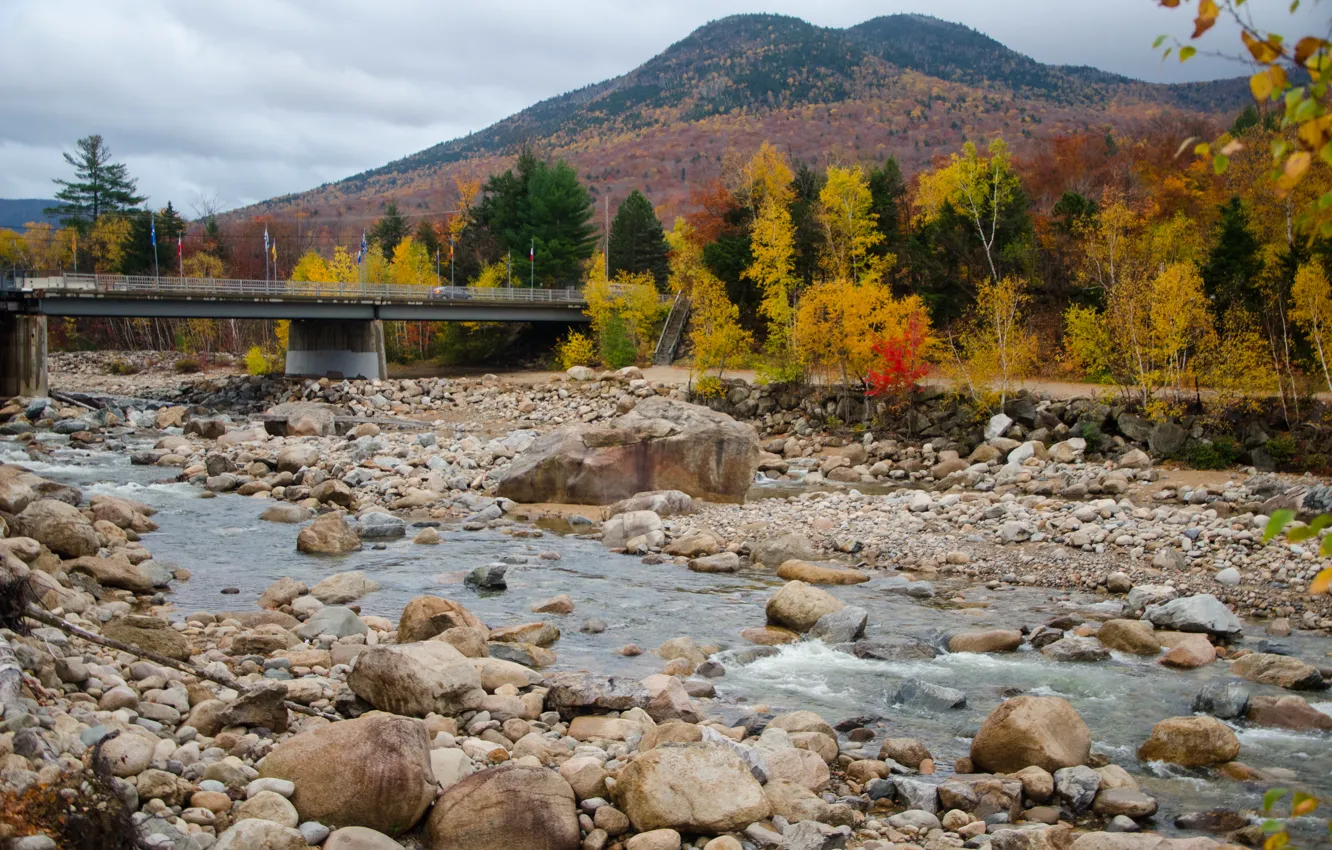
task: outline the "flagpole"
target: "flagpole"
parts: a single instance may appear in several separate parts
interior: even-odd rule
[[[456,269],[455,256],[454,239],[453,234],[450,234],[450,250],[451,276],[450,287],[456,287]]]
[[[530,248],[529,264],[530,268],[530,288],[534,289],[534,272],[535,268],[534,245],[534,237],[531,241]]]
[[[155,280],[160,280],[160,271],[158,261],[158,256],[157,245],[155,235],[155,218],[150,211],[150,218],[151,238],[154,255]]]

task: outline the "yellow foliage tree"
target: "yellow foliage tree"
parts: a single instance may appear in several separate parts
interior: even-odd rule
[[[332,258],[327,264],[328,273],[330,281],[345,284],[359,282],[359,270],[355,262],[354,256],[344,246],[336,246]]]
[[[693,354],[693,366],[703,372],[715,368],[719,378],[728,363],[732,363],[750,350],[753,344],[752,334],[739,325],[739,308],[729,299],[723,282],[708,270],[703,260],[701,247],[693,237],[693,227],[682,217],[678,216],[672,229],[666,236],[670,249],[669,261],[670,265],[669,286],[676,292],[692,301],[689,339]]]
[[[297,282],[327,283],[332,282],[329,268],[327,263],[315,250],[310,250],[301,256],[291,272],[290,281]]]
[[[743,177],[748,195],[748,201],[752,210],[756,215],[765,203],[771,201],[783,207],[788,207],[795,196],[791,185],[794,175],[786,159],[774,146],[767,142],[763,142],[759,149],[743,169]]]
[[[864,380],[878,359],[873,347],[882,339],[900,335],[911,316],[925,316],[923,303],[915,295],[900,299],[894,298],[889,286],[878,280],[865,280],[858,284],[841,278],[814,285],[803,294],[798,305],[794,337],[803,362],[811,371],[823,374],[829,382],[839,380],[847,393],[852,383]]]
[[[1313,345],[1329,391],[1332,391],[1332,376],[1329,372],[1327,357],[1328,349],[1332,342],[1329,331],[1332,326],[1332,287],[1321,263],[1314,262],[1301,265],[1297,272],[1292,293],[1293,307],[1291,314],[1293,320],[1305,334]]]
[[[389,269],[389,279],[391,283],[410,286],[432,286],[436,284],[437,279],[432,261],[424,246],[410,236],[401,240],[394,249],[393,256]]]
[[[119,268],[124,257],[131,230],[131,224],[127,217],[115,215],[103,215],[94,222],[89,235],[89,246],[93,257],[94,269],[97,273],[111,273]]]
[[[968,389],[973,398],[988,406],[996,400],[1001,408],[1023,378],[1029,375],[1037,360],[1037,339],[1028,326],[1026,311],[1029,298],[1027,281],[1018,278],[1007,277],[1000,279],[987,281],[979,287],[971,325],[952,346],[957,377]]]
[[[210,254],[200,252],[191,256],[183,262],[185,276],[191,278],[217,279],[223,277],[225,273],[224,265],[220,259]]]
[[[741,275],[757,284],[762,294],[759,311],[765,320],[767,333],[765,348],[769,360],[764,371],[777,380],[792,380],[798,377],[797,361],[792,349],[791,336],[794,314],[791,299],[797,280],[794,273],[794,227],[788,206],[769,196],[761,205],[751,231],[751,251],[753,260]]]
[[[823,226],[826,240],[822,260],[825,271],[833,278],[857,282],[863,279],[874,280],[880,279],[892,262],[892,257],[876,257],[870,251],[884,239],[878,225],[878,216],[873,210],[873,199],[863,167],[858,164],[850,168],[828,167],[826,182],[819,195],[818,219]]]
[[[1020,186],[1006,143],[999,137],[989,143],[985,157],[981,155],[973,142],[966,142],[962,155],[953,154],[946,166],[920,175],[915,203],[917,222],[926,223],[937,219],[945,205],[951,205],[970,221],[984,250],[992,279],[999,279],[994,256],[994,247],[1002,211],[1017,196]]]
[[[650,272],[636,273],[622,272],[612,281],[607,281],[597,262],[588,265],[583,291],[588,305],[586,309],[598,341],[603,364],[612,368],[628,365],[645,358],[650,352],[655,339],[654,331],[664,317],[667,307],[662,303]]]

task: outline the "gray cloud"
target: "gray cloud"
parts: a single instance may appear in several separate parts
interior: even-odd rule
[[[0,31],[6,32],[0,74],[0,197],[50,196],[53,178],[67,173],[59,154],[83,134],[101,132],[156,205],[171,200],[183,208],[197,195],[216,196],[228,208],[332,181],[488,125],[543,98],[626,72],[709,20],[739,12],[769,11],[797,15],[819,25],[842,27],[891,12],[922,12],[966,24],[1042,61],[1092,65],[1154,82],[1206,79],[1243,73],[1243,66],[1201,56],[1185,65],[1162,61],[1149,45],[1157,33],[1189,34],[1188,14],[1158,8],[1153,0],[1114,0],[1098,6],[1066,0],[771,0],[579,0],[558,4],[530,0],[489,0],[483,3],[413,0],[230,0],[221,4],[173,0],[6,0],[0,7]],[[1214,39],[1218,46],[1238,44],[1232,29],[1221,25]],[[1289,25],[1288,16],[1268,5],[1271,25]]]

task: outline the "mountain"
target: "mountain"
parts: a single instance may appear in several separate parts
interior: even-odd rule
[[[49,217],[43,212],[46,208],[55,206],[59,202],[49,199],[0,199],[0,228],[20,229],[29,222],[38,222],[49,221],[54,224],[58,224],[58,219],[54,217]]]
[[[242,211],[257,214],[303,212],[320,218],[372,212],[391,197],[408,209],[448,208],[454,174],[483,176],[498,168],[524,144],[571,161],[597,197],[608,192],[617,201],[636,187],[669,212],[686,204],[689,189],[719,175],[727,157],[746,156],[764,139],[785,148],[793,159],[814,162],[881,159],[896,155],[908,172],[927,164],[934,155],[957,150],[963,142],[1003,134],[1019,152],[1031,139],[1076,132],[1129,130],[1165,116],[1229,118],[1250,99],[1243,79],[1180,85],[1151,84],[1087,67],[1045,65],[965,26],[922,15],[886,15],[846,29],[822,28],[793,17],[755,14],[731,16],[705,25],[628,74],[539,102],[477,133],[442,143],[385,165],[303,193],[279,197]]]

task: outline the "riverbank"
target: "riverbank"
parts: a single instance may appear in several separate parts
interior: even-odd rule
[[[428,848],[491,847],[484,834],[515,847],[813,847],[1111,847],[1103,830],[1143,829],[1261,841],[1250,820],[1263,786],[1293,782],[1325,795],[1327,705],[1288,690],[1326,684],[1328,609],[1299,591],[1316,560],[1285,545],[1262,545],[1257,508],[1274,495],[1304,494],[1313,482],[1246,475],[1205,483],[1147,466],[1043,458],[965,463],[934,449],[872,439],[846,446],[813,431],[764,445],[762,476],[744,504],[654,503],[637,539],[603,507],[517,505],[492,494],[539,435],[568,422],[610,423],[643,398],[671,398],[675,389],[629,373],[612,380],[519,385],[493,379],[338,385],[222,382],[168,400],[220,399],[214,410],[170,404],[109,414],[45,404],[8,411],[3,451],[53,483],[27,482],[34,495],[62,497],[93,529],[94,565],[56,554],[43,526],[18,518],[0,542],[28,571],[53,577],[46,601],[69,621],[174,648],[202,669],[233,676],[242,688],[220,686],[44,629],[31,639],[5,633],[33,678],[22,712],[6,709],[7,787],[34,789],[70,774],[88,780],[89,741],[129,736],[131,764],[106,785],[162,847],[398,846],[397,833]],[[260,422],[245,414],[300,400]],[[275,708],[284,698],[327,718]],[[1242,625],[1225,606],[1266,619]],[[332,400],[343,419],[303,396]]]

